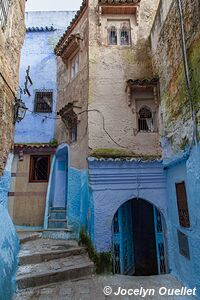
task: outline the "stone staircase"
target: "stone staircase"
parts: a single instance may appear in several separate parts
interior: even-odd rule
[[[50,207],[49,209],[48,224],[48,228],[51,229],[60,229],[67,228],[66,211],[66,209],[61,207]]]
[[[30,239],[24,237],[22,238],[21,249],[19,255],[19,266],[16,279],[18,292],[21,290],[50,284],[53,283],[80,278],[87,276],[91,276],[95,271],[94,263],[90,261],[84,247],[78,247],[77,242],[73,241],[46,239],[42,238],[40,234],[36,234],[30,233]]]

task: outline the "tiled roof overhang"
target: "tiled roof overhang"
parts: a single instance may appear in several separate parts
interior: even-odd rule
[[[99,0],[99,4],[101,5],[110,4],[120,5],[127,4],[136,4],[140,3],[141,0]]]
[[[141,0],[99,0],[99,5],[101,9],[101,13],[104,14],[123,14],[121,15],[128,14],[136,14],[137,12],[138,6]]]
[[[61,38],[56,46],[54,51],[57,56],[61,47],[62,49],[64,42],[68,39],[74,28],[77,24],[84,14],[88,6],[88,0],[83,0],[82,4],[80,8],[77,12],[75,16],[72,20],[70,24],[65,32]]]
[[[128,88],[131,88],[133,90],[138,89],[142,90],[140,89],[152,89],[153,87],[157,87],[159,84],[159,79],[157,78],[154,78],[150,79],[145,79],[139,80],[141,79],[135,80],[130,79],[127,81],[126,92]]]
[[[14,147],[14,153],[16,153],[16,154],[21,152],[29,154],[35,153],[35,154],[39,153],[43,153],[54,154],[56,151],[57,146],[56,145],[46,144],[15,144]]]
[[[26,32],[52,32],[57,30],[52,26],[50,27],[45,26],[47,27],[30,27],[26,28]]]
[[[68,39],[65,39],[65,40],[57,50],[56,55],[58,56],[62,56],[63,59],[68,59],[73,52],[80,47],[80,42],[81,38],[79,34],[75,34],[77,35],[70,35]]]

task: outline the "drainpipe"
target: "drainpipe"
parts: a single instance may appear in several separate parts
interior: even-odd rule
[[[180,20],[181,33],[182,47],[183,61],[184,67],[184,71],[187,94],[190,102],[190,108],[192,123],[193,128],[193,132],[192,143],[194,142],[197,147],[198,142],[197,139],[197,128],[195,119],[195,115],[193,101],[193,97],[191,91],[191,87],[189,75],[189,71],[187,55],[186,42],[185,32],[184,23],[183,9],[182,4],[182,0],[177,0],[178,7]]]

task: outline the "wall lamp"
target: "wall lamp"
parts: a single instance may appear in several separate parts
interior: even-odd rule
[[[16,97],[15,101],[14,110],[14,123],[18,123],[23,120],[26,114],[27,109],[28,109],[25,104],[21,99],[17,99]]]

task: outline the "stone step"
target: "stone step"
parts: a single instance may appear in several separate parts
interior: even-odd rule
[[[19,259],[19,266],[24,265],[32,264],[36,264],[49,261],[52,260],[69,257],[69,256],[80,255],[85,254],[86,252],[85,248],[81,247],[73,247],[75,248],[71,248],[64,250],[51,250],[44,252],[33,253],[29,255],[24,255],[23,251],[20,252]]]
[[[54,211],[49,211],[49,219],[66,219],[66,210],[52,210]]]
[[[62,211],[66,210],[66,207],[49,207],[49,211],[61,211],[64,210]]]
[[[52,228],[67,228],[67,220],[65,219],[49,219],[49,226],[47,227]]]
[[[62,281],[75,279],[94,274],[95,268],[93,263],[89,260],[88,256],[84,254],[85,255],[77,255],[59,259],[54,260],[37,264],[24,265],[19,267],[17,275],[17,285],[19,290],[48,284]]]

